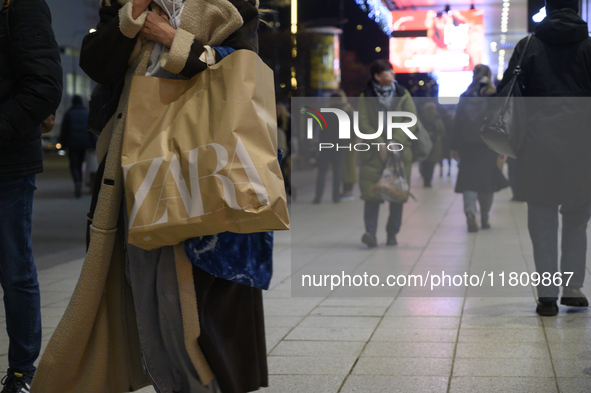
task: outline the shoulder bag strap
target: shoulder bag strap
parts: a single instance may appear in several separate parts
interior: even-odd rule
[[[509,84],[510,88],[510,93],[505,99],[503,107],[502,113],[504,113],[508,104],[510,98],[511,98],[514,87],[518,79],[522,72],[522,66],[525,55],[531,39],[533,35],[533,33],[528,36],[523,52],[520,56],[520,59],[513,72],[513,75]]]
[[[509,89],[509,94],[503,98],[503,104],[501,108],[500,114],[504,114],[506,112],[509,102],[513,95],[514,87],[518,79],[522,72],[522,64],[528,47],[531,39],[533,35],[533,33],[528,36],[523,52],[520,56],[520,59],[513,72],[513,75],[508,85]],[[502,121],[502,116],[500,116],[497,121]],[[485,122],[487,121],[488,113],[485,118]]]
[[[528,35],[525,47],[520,57],[519,61],[514,71],[514,74],[517,75],[521,74],[522,70],[523,62],[526,52],[530,42],[533,35],[533,32],[532,34]]]

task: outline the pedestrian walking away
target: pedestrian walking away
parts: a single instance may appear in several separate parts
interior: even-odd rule
[[[433,142],[433,146],[429,155],[426,159],[420,162],[419,166],[421,175],[423,178],[425,188],[429,188],[432,187],[432,179],[436,163],[441,163],[443,159],[443,145],[446,132],[445,124],[440,112],[438,109],[438,105],[435,101],[429,100],[424,102],[419,110],[420,118],[428,132],[432,142]]]
[[[588,24],[578,15],[579,4],[578,0],[546,0],[547,16],[537,27],[526,49],[527,38],[521,40],[516,46],[498,89],[503,88],[512,76],[521,56],[523,55],[522,72],[519,78],[527,105],[527,128],[523,145],[517,153],[515,173],[515,186],[517,199],[526,201],[528,208],[528,227],[533,247],[536,270],[540,275],[573,274],[567,285],[555,282],[537,287],[538,297],[537,313],[542,316],[555,316],[559,311],[557,303],[562,285],[561,305],[587,308],[588,301],[582,290],[586,268],[587,236],[586,231],[591,209],[591,182],[587,181],[591,176],[591,156],[588,151],[591,141],[591,121],[588,111],[588,103],[591,96],[591,39],[588,35]],[[562,217],[562,229],[560,269],[558,265],[558,243],[559,213]]]
[[[474,67],[473,81],[465,92],[461,95],[456,114],[451,139],[452,157],[458,161],[458,173],[455,192],[463,194],[464,208],[469,232],[477,232],[479,229],[476,218],[478,212],[477,201],[480,209],[480,220],[482,229],[490,229],[489,213],[492,206],[494,193],[509,186],[509,182],[504,176],[497,165],[498,154],[489,148],[480,136],[480,129],[487,111],[491,103],[491,97],[496,96],[496,90],[492,84],[490,67],[481,64]]]
[[[340,203],[341,191],[342,173],[344,157],[344,152],[337,149],[320,149],[321,144],[331,143],[333,146],[338,145],[339,139],[339,126],[337,116],[327,116],[327,128],[319,130],[317,160],[317,171],[315,195],[313,202],[315,204],[321,204],[325,186],[325,179],[330,166],[332,170],[332,199],[333,203]],[[342,109],[342,101],[339,95],[333,94],[330,100],[330,106]]]
[[[61,127],[60,142],[63,148],[67,149],[71,173],[74,183],[75,189],[74,194],[76,198],[80,198],[82,194],[82,181],[83,183],[82,169],[83,163],[88,149],[95,149],[96,145],[96,136],[87,130],[88,116],[88,111],[83,105],[82,97],[77,95],[72,98],[72,105],[66,112],[62,121]]]
[[[354,201],[353,190],[355,183],[357,183],[357,168],[356,161],[357,152],[353,150],[345,150],[344,153],[342,168],[342,191],[340,199],[341,202],[347,202]],[[339,90],[331,95],[336,98],[340,97],[341,101],[335,107],[345,110],[349,116],[350,119],[353,118],[353,114],[354,110],[347,98],[347,96],[344,90]]]

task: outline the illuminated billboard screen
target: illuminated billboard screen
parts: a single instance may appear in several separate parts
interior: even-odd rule
[[[390,38],[390,60],[396,73],[406,73],[444,71],[471,71],[474,66],[481,63],[481,58],[484,47],[484,10],[475,10],[440,12],[430,11],[392,11],[392,34],[395,38]]]

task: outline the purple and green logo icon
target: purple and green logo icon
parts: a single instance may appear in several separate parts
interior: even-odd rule
[[[322,114],[318,111],[313,108],[307,106],[303,106],[300,112],[300,113],[305,114],[307,114],[313,117],[316,121],[320,127],[321,131],[322,129],[323,131],[325,126],[328,131],[328,126],[326,120]],[[308,139],[312,139],[312,135],[310,133],[312,129],[311,125],[312,121],[312,119],[308,119]],[[322,122],[319,120],[322,119]]]

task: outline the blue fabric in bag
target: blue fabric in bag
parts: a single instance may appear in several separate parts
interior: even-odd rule
[[[262,289],[268,289],[273,271],[272,261],[273,253],[273,232],[265,232],[242,234],[227,232],[194,238],[185,241],[184,245],[186,254],[193,265],[216,277],[238,283]],[[213,47],[223,58],[235,50],[228,47],[217,47]],[[280,164],[284,153],[278,149],[278,159]]]
[[[229,232],[193,238],[185,241],[184,245],[186,254],[193,265],[216,277],[261,289],[268,289],[273,271],[273,231],[242,234]],[[280,164],[283,157],[283,152],[278,149],[278,159]]]
[[[189,259],[195,266],[216,277],[230,281],[262,289],[268,289],[272,274],[273,232],[267,232],[243,234],[226,232],[218,234],[189,239],[185,243],[185,251]]]
[[[236,51],[235,50],[235,49],[225,46],[212,46],[212,49],[216,50],[220,55],[223,58],[228,55]]]

